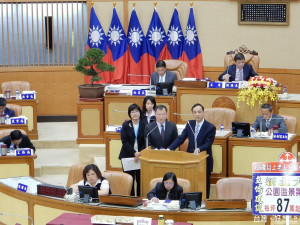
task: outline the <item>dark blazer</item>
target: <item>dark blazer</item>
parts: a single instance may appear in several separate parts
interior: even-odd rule
[[[150,201],[153,197],[156,197],[161,200],[162,200],[166,199],[167,191],[163,186],[163,184],[162,182],[158,182],[154,188],[147,194],[147,197]],[[183,189],[181,186],[177,185],[177,186],[172,188],[170,191],[168,198],[168,199],[173,200],[180,200],[181,193],[183,193]]]
[[[251,77],[257,76],[257,74],[253,69],[251,65],[247,64],[245,64],[243,68],[243,80],[248,81],[250,78]],[[228,66],[228,74],[230,74],[231,75],[229,79],[229,81],[235,81],[236,70],[236,66],[235,64]],[[219,81],[223,81],[223,75],[227,74],[227,67],[226,70],[220,75],[218,79]]]
[[[125,158],[134,157],[135,150],[134,149],[135,135],[132,120],[128,120],[130,121],[125,121],[122,126],[121,135],[122,147],[119,155],[119,159]],[[138,145],[138,151],[145,149],[145,142],[144,135],[145,123],[143,119],[140,119],[139,126],[137,141]]]
[[[288,133],[288,129],[283,119],[284,118],[278,115],[274,114],[273,113],[270,123],[269,127],[266,127],[266,120],[261,116],[257,116],[256,120],[252,126],[256,130],[260,129],[260,122],[262,122],[262,132],[266,132],[270,129],[273,128],[273,125],[278,125],[279,129],[278,132],[281,133]]]
[[[165,81],[166,82],[174,83],[177,78],[176,74],[172,72],[167,70],[166,72],[166,76]],[[151,79],[151,85],[157,85],[155,84],[159,83],[159,76],[158,72],[154,72],[153,74],[152,72]]]
[[[209,155],[207,159],[207,172],[211,172],[213,169],[212,145],[214,141],[216,132],[216,127],[212,124],[205,120],[201,128],[197,137],[197,148],[199,148],[201,152],[202,151],[206,150],[208,155]],[[189,138],[189,142],[187,152],[193,153],[195,148],[195,141],[194,134],[195,130],[196,122],[195,120],[190,120],[186,125],[180,136],[168,147],[170,150],[174,150],[184,142],[187,137]]]
[[[147,118],[149,117],[145,116],[144,115],[143,120],[147,126],[148,123],[148,119]],[[149,123],[156,121],[156,117],[155,116],[151,116],[150,118],[150,122]]]
[[[8,115],[10,117],[16,117],[15,112],[12,110],[6,107],[4,111],[5,116]]]
[[[146,125],[144,135],[145,133],[145,139],[147,139],[147,136],[150,131],[152,131],[150,134],[149,133],[148,140],[148,146],[150,145],[152,149],[156,149],[155,148],[159,149],[163,148],[165,149],[177,138],[178,134],[176,124],[172,122],[168,121],[166,121],[165,130],[165,136],[164,140],[163,140],[158,127],[157,126],[157,122],[155,121]],[[153,132],[152,130],[153,129],[154,129]]]
[[[23,133],[23,137],[21,143],[19,144],[19,148],[30,148],[34,150],[35,153],[35,149],[36,150],[34,146],[31,142],[27,135],[24,135]],[[9,148],[12,142],[11,143],[11,139],[9,135],[8,135],[4,137],[0,140],[0,142],[2,142],[7,145],[8,149]],[[14,148],[16,149],[16,147],[14,144]]]

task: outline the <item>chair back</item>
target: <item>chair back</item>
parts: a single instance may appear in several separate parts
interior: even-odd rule
[[[227,178],[223,178],[219,180],[216,184],[216,195],[218,199],[246,199],[247,201],[251,201],[252,197],[252,179],[240,177],[229,177]]]
[[[297,133],[297,118],[293,116],[283,115],[279,115],[286,119],[287,120],[284,120],[288,129],[289,134],[290,133],[295,133],[293,134]]]
[[[9,134],[13,131],[17,129],[3,129],[4,130],[0,130],[0,139],[6,136],[11,135]],[[20,133],[27,135],[27,134],[24,130],[20,129],[17,130],[20,130],[22,132]]]
[[[106,171],[102,173],[102,176],[106,178],[109,182],[111,191],[113,195],[121,195],[130,196],[131,191],[133,182],[133,180],[132,176],[126,173],[118,171]]]
[[[189,180],[182,178],[177,178],[177,181],[178,185],[182,187],[184,193],[192,191],[191,190],[191,185]],[[155,178],[150,181],[150,189],[149,191],[153,189],[155,187],[158,182],[162,182],[162,177],[158,178]]]
[[[22,107],[20,105],[12,104],[7,104],[6,107],[14,111],[14,112],[16,116],[17,117],[22,115]]]
[[[69,187],[74,184],[78,183],[79,181],[83,180],[83,171],[86,165],[87,164],[74,164],[76,165],[72,165],[70,168],[68,176],[67,187]]]
[[[187,76],[187,72],[188,66],[186,62],[179,60],[163,60],[165,61],[167,70],[168,70],[175,73],[177,77],[177,80],[181,80]],[[156,71],[156,68],[155,69]]]
[[[227,52],[227,53],[224,58],[224,67],[227,68],[227,66],[231,65],[235,63],[234,58],[235,55],[240,52],[241,53],[245,56],[245,62],[246,64],[250,64],[255,72],[258,73],[259,66],[260,60],[258,53],[255,50],[251,51],[245,46],[243,45],[237,49],[236,50]]]
[[[232,121],[233,123],[236,119],[236,111],[232,109],[226,108],[206,108],[204,112],[204,118],[209,122],[215,125],[216,129],[219,129],[222,123],[224,127],[224,129],[231,129],[232,127]]]
[[[9,90],[11,91],[11,95],[15,95],[16,90],[18,90],[20,94],[24,91],[29,91],[30,89],[30,83],[25,81],[11,81],[7,82],[3,82],[1,86],[2,86],[2,93],[4,93],[4,91],[8,89]]]

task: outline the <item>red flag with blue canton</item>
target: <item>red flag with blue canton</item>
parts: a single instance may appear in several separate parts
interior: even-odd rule
[[[166,52],[167,44],[166,46],[167,40],[167,36],[163,27],[162,23],[156,10],[156,8],[154,8],[154,10],[152,18],[149,26],[148,31],[146,36],[148,41],[147,46],[148,44],[148,53],[150,56],[150,62],[152,66],[153,70],[155,64],[157,60],[166,58]]]
[[[118,16],[115,8],[114,8],[111,22],[107,36],[108,49],[108,53],[111,57],[111,64],[115,67],[115,71],[113,72],[112,73],[111,79],[111,83],[118,83],[116,84],[126,83],[126,79],[128,72],[128,61],[127,42],[125,33]]]
[[[127,40],[129,47],[130,54],[129,55],[129,72],[128,70],[129,75],[127,78],[128,83],[133,84],[141,84],[145,83],[148,84],[150,80],[151,71],[152,71],[154,67],[150,68],[149,61],[149,57],[147,53],[147,39],[146,39],[142,29],[138,17],[134,8],[131,15],[128,29]]]
[[[169,53],[172,56],[167,56],[167,58],[176,59],[181,59],[182,55],[184,39],[178,13],[177,8],[175,8],[173,14],[169,27],[168,34],[167,44]]]
[[[199,39],[197,33],[194,17],[193,9],[191,6],[187,25],[186,30],[185,39],[183,49],[183,60],[188,63],[188,70],[187,77],[203,78],[203,65],[201,49]]]
[[[96,48],[100,49],[106,53],[104,57],[103,56],[103,61],[108,63],[109,62],[109,58],[107,54],[107,38],[100,23],[96,14],[93,7],[91,8],[90,19],[90,23],[88,36],[87,43],[87,50],[91,48]],[[93,82],[96,83],[109,83],[110,81],[110,72],[103,72],[99,75],[102,77],[102,80],[98,82]],[[85,83],[90,83],[90,76],[85,76]]]

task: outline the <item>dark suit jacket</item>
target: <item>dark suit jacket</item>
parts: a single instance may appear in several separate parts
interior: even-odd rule
[[[134,157],[135,150],[134,149],[135,135],[132,120],[131,120],[124,122],[122,126],[121,135],[122,147],[119,155],[119,159],[125,158]],[[139,152],[144,149],[145,149],[145,142],[144,135],[145,123],[141,118],[140,120],[137,140],[138,146],[138,150]]]
[[[253,69],[251,65],[247,64],[245,64],[243,68],[243,80],[248,81],[250,78],[251,77],[257,76],[256,72]],[[228,74],[230,74],[231,75],[229,79],[229,81],[235,81],[236,70],[236,66],[235,64],[228,66]],[[227,74],[227,67],[226,70],[218,77],[219,81],[223,81],[223,75]]]
[[[147,194],[147,198],[150,200],[154,197],[156,197],[161,200],[167,199],[166,198],[167,192],[165,188],[164,189],[163,184],[162,182],[158,182],[154,188]],[[173,200],[180,200],[181,193],[183,193],[183,189],[181,186],[177,185],[177,186],[172,188],[169,194],[168,199]]]
[[[147,126],[148,123],[148,119],[147,118],[149,117],[145,116],[144,115],[143,120]],[[149,123],[156,121],[156,117],[155,116],[151,116],[150,118],[150,122]]]
[[[212,149],[211,147],[214,141],[216,132],[216,127],[212,124],[205,120],[201,128],[197,137],[197,148],[199,148],[201,152],[202,151],[206,150],[208,155],[209,155],[207,159],[207,172],[211,172],[213,169],[213,164]],[[187,152],[193,153],[195,148],[195,141],[194,134],[195,130],[196,122],[195,120],[190,120],[186,125],[180,136],[168,147],[170,150],[174,150],[184,142],[187,137],[189,138],[189,142]]]
[[[30,148],[34,150],[35,153],[35,149],[36,150],[34,146],[31,142],[27,135],[24,135],[23,133],[23,137],[21,143],[19,144],[19,148]],[[8,135],[4,137],[0,140],[0,142],[2,142],[7,145],[8,149],[9,148],[12,142],[11,143],[11,139],[9,135]],[[13,147],[16,149],[16,146]]]
[[[176,74],[172,72],[167,70],[166,72],[166,76],[165,81],[166,82],[174,83],[177,78]],[[159,83],[159,76],[158,72],[154,72],[153,74],[152,72],[151,79],[151,85],[157,85],[155,84]]]
[[[272,125],[278,125],[279,129],[278,132],[281,133],[288,133],[288,130],[286,125],[283,119],[284,118],[278,115],[274,114],[273,113],[270,123],[269,128],[266,127],[266,120],[261,116],[257,116],[256,120],[252,126],[256,130],[260,129],[260,122],[262,122],[262,132],[266,132],[274,126]]]
[[[8,108],[5,108],[4,112],[5,116],[8,115],[10,117],[16,117],[15,112],[12,110]]]
[[[153,132],[151,132],[148,137],[148,146],[150,145],[152,149],[156,149],[154,148],[161,149],[161,148],[165,149],[177,138],[178,134],[176,124],[172,122],[168,121],[166,121],[165,133],[165,137],[164,140],[163,140],[158,127],[157,126],[157,121],[150,123],[145,127],[145,138],[147,138],[147,134],[151,131]],[[152,131],[152,129],[153,129],[155,130]]]

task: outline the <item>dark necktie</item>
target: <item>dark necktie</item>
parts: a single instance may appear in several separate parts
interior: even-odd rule
[[[163,140],[164,138],[165,132],[163,123],[161,126],[161,134]]]

